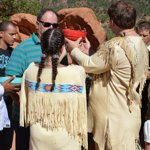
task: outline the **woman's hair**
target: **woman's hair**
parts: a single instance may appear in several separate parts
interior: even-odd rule
[[[41,44],[42,54],[43,54],[41,58],[41,61],[39,65],[39,68],[37,76],[37,81],[36,88],[37,90],[41,81],[40,77],[42,73],[42,70],[45,64],[45,59],[46,61],[48,57],[51,56],[52,66],[52,85],[50,90],[53,91],[55,85],[55,81],[57,73],[57,69],[59,58],[59,53],[61,49],[64,44],[64,35],[61,29],[56,28],[54,29],[49,29],[45,31],[42,35],[41,40]]]
[[[122,1],[118,1],[114,3],[109,7],[108,12],[108,14],[111,20],[113,20],[114,23],[119,27],[123,29],[130,29],[134,27],[135,26],[136,18],[136,11],[134,7],[130,3]]]

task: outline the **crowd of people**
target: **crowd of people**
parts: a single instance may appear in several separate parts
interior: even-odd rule
[[[132,4],[122,1],[113,2],[108,9],[109,26],[116,36],[100,45],[93,55],[89,56],[89,52],[91,45],[87,38],[80,38],[75,41],[70,40],[65,37],[63,30],[59,28],[59,17],[56,12],[49,8],[43,9],[38,14],[36,23],[38,31],[12,49],[17,31],[15,26],[12,22],[4,21],[0,23],[0,78],[6,76],[10,76],[8,80],[1,82],[0,87],[0,150],[9,150],[11,149],[14,130],[16,135],[15,142],[16,150],[80,150],[84,149],[99,150],[142,150],[140,149],[150,150],[150,106],[149,102],[150,94],[150,87],[149,82],[150,78],[149,63],[150,39],[150,22],[141,20],[136,24],[137,18],[136,10]],[[86,78],[87,74],[92,77],[90,92],[88,93],[86,87]],[[22,85],[10,83],[17,77],[22,77]],[[94,144],[91,148],[88,138],[88,133],[92,134]],[[64,51],[68,53],[65,56]],[[87,105],[87,96],[89,100]],[[66,58],[69,57],[69,62]]]

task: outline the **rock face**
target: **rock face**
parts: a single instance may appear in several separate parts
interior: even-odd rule
[[[87,8],[66,8],[68,9],[63,9],[57,12],[60,18],[59,22],[60,24],[60,28],[64,29],[65,28],[75,29],[86,30],[87,34],[87,38],[88,38],[91,44],[91,53],[97,49],[98,45],[102,43],[106,38],[106,34],[101,24],[97,19],[94,13],[91,9]],[[33,32],[36,32],[36,16],[30,14],[20,13],[18,14],[14,14],[14,15],[10,17],[10,21],[17,25],[18,31],[18,35],[16,39],[17,44],[19,43],[30,36]]]
[[[19,14],[13,14],[15,15],[11,16],[9,20],[11,21],[17,26],[18,34],[16,38],[16,45],[22,41],[27,38],[34,32],[36,32],[36,16],[29,14],[21,13],[17,13]]]
[[[68,28],[73,29],[86,30],[87,34],[87,38],[88,38],[90,42],[92,47],[91,49],[95,52],[98,46],[98,45],[104,42],[106,38],[106,34],[101,24],[97,19],[94,13],[91,9],[82,7],[84,8],[71,8],[63,9],[57,12],[60,18],[60,22],[59,20],[60,26],[62,28]]]

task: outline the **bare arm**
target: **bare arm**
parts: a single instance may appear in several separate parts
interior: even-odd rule
[[[18,84],[12,84],[11,81],[16,77],[12,76],[14,77],[10,77],[9,79],[2,83],[3,89],[4,87],[4,92],[6,93],[10,93],[10,95],[15,102],[15,103],[19,104],[19,97],[17,93],[14,92],[18,92],[20,90],[20,86],[22,85]]]
[[[103,47],[103,48],[98,50],[94,55],[90,56],[87,55],[88,51],[90,47],[90,44],[86,38],[86,40],[84,44],[81,40],[81,38],[80,37],[77,41],[73,41],[66,39],[66,43],[67,51],[71,52],[71,55],[74,60],[80,65],[84,67],[85,71],[88,73],[100,74],[106,72],[110,69],[110,65],[107,58],[109,50],[104,46]],[[84,50],[83,48],[84,46]]]
[[[14,77],[10,77],[9,79],[2,83],[2,85],[4,88],[4,92],[7,93],[14,91],[19,91],[20,89],[20,84],[12,84],[11,81],[16,77],[12,76]]]

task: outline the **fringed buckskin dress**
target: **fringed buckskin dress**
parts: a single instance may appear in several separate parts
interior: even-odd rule
[[[73,65],[66,67],[59,67],[58,72],[55,83],[56,83],[54,90],[50,93],[52,74],[52,68],[43,68],[41,76],[41,81],[38,90],[35,90],[35,86],[37,81],[38,66],[32,63],[24,73],[22,85],[21,89],[20,108],[20,126],[30,125],[30,150],[81,150],[81,145],[87,150],[87,110],[85,88],[85,79],[86,77],[84,69],[81,66]]]

